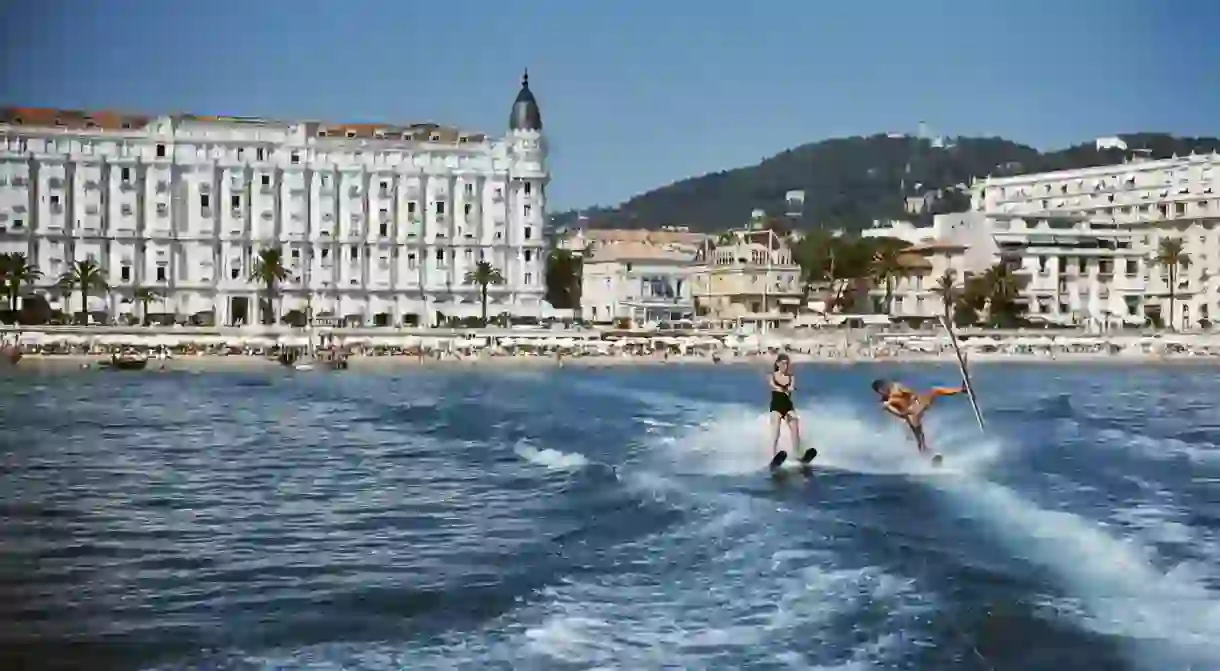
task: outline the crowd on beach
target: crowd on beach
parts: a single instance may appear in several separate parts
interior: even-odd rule
[[[277,361],[285,351],[314,354],[341,351],[348,360],[366,367],[396,363],[481,362],[520,362],[605,365],[659,363],[722,363],[765,359],[780,351],[789,353],[795,361],[846,362],[952,360],[954,354],[947,333],[844,330],[806,333],[732,335],[639,333],[626,335],[583,331],[534,331],[517,333],[455,332],[433,335],[352,335],[330,334],[317,338],[294,333],[278,335],[55,332],[24,331],[2,333],[5,345],[20,352],[26,362],[88,362],[119,354],[143,356],[164,362],[190,360],[197,366]],[[1205,335],[1119,335],[975,334],[961,338],[961,347],[970,360],[1067,361],[1091,360],[1148,361],[1220,359],[1220,337]]]

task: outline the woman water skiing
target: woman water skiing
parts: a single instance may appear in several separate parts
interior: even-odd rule
[[[792,453],[800,455],[800,431],[799,418],[795,410],[791,396],[795,386],[795,378],[791,370],[791,362],[788,354],[780,353],[775,360],[773,371],[769,377],[769,385],[771,392],[771,397],[769,409],[772,434],[772,451],[773,459],[777,456],[781,425],[783,422],[788,425],[792,443]]]

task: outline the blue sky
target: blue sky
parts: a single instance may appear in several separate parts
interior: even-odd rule
[[[583,0],[423,2],[418,0],[208,0],[6,0],[0,2],[1,104],[161,112],[182,111],[361,121],[436,121],[493,133],[503,133],[522,69],[528,66],[553,149],[552,209],[608,204],[688,176],[749,164],[790,146],[831,136],[915,130],[922,119],[938,134],[999,135],[1047,149],[1102,135],[1141,130],[1220,135],[1220,2],[1204,0],[975,0],[897,0],[725,2],[721,0]]]

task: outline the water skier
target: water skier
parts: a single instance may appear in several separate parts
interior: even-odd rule
[[[800,424],[791,396],[795,386],[795,378],[792,372],[790,358],[786,353],[780,353],[776,358],[773,371],[769,378],[771,397],[769,409],[772,434],[772,454],[774,459],[778,451],[781,423],[787,423],[791,437],[793,454],[800,454]]]
[[[919,394],[899,383],[877,379],[871,384],[882,400],[883,409],[906,422],[916,440],[920,453],[928,453],[928,448],[923,428],[923,417],[939,397],[958,395],[966,392],[965,387],[934,387],[926,394]]]

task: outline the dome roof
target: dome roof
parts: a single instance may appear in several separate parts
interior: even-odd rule
[[[537,102],[529,87],[528,69],[523,76],[521,89],[513,105],[509,126],[510,130],[518,130],[541,131],[543,127],[540,110]]]

